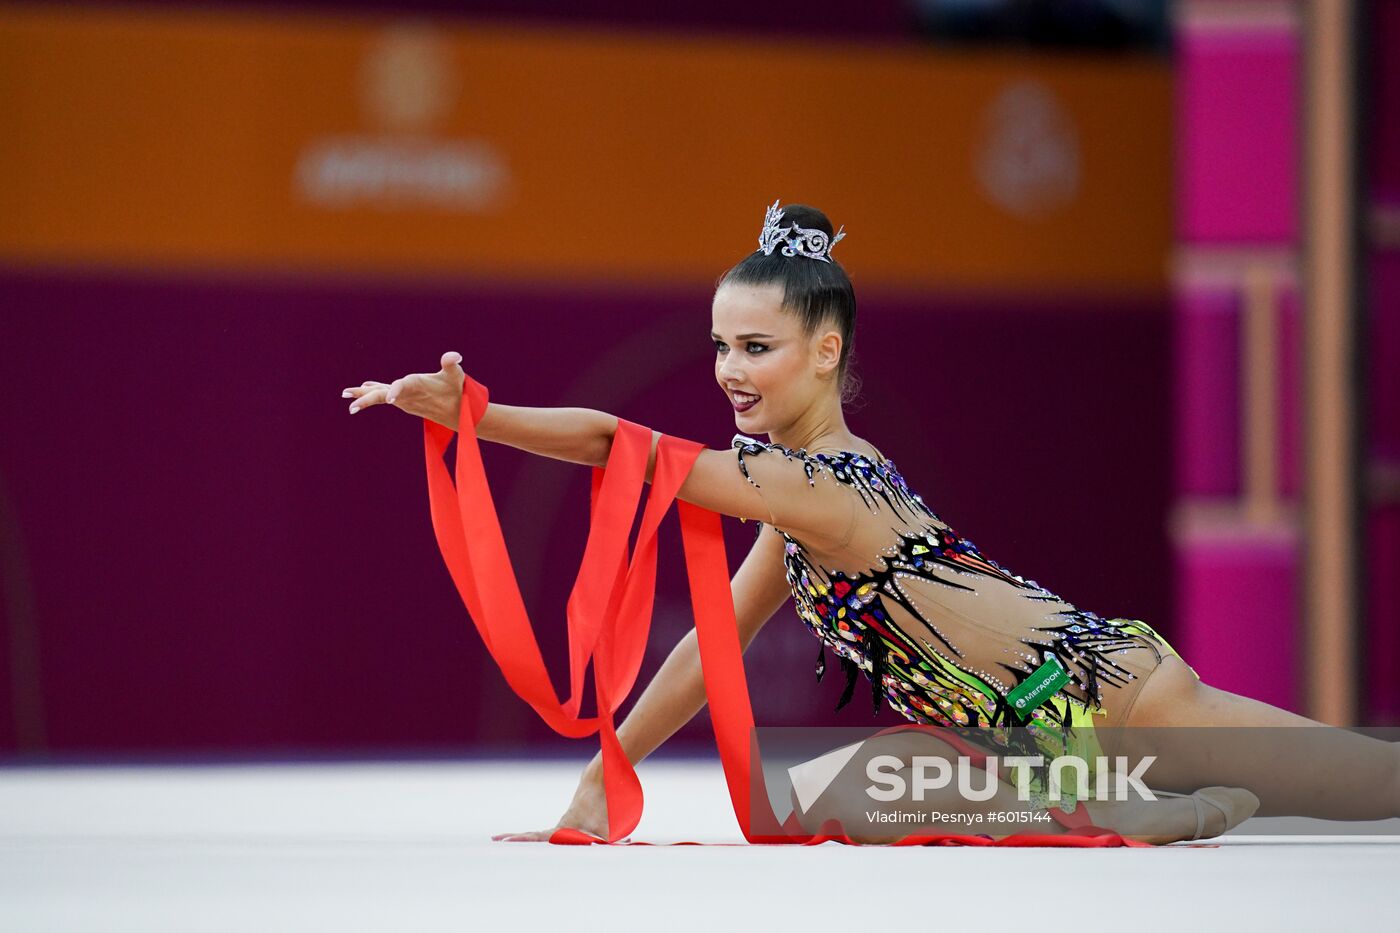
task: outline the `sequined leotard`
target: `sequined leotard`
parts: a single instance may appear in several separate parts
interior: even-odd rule
[[[851,700],[860,670],[870,679],[875,712],[885,702],[910,721],[945,726],[1024,726],[1040,740],[1054,737],[1053,750],[1084,746],[1070,741],[1074,729],[1094,728],[1094,714],[1105,720],[1101,725],[1122,725],[1145,679],[1165,655],[1177,652],[1144,621],[1103,617],[1081,609],[986,557],[911,491],[892,461],[851,451],[812,454],[740,435],[733,437],[741,472],[760,492],[744,456],[779,455],[801,464],[811,488],[821,472],[858,494],[866,509],[864,521],[855,521],[842,557],[822,564],[800,540],[774,524],[785,543],[785,572],[799,617],[820,642],[815,676],[823,677],[827,646],[839,656],[847,679],[837,710]],[[1053,654],[1073,679],[1022,723],[1005,697]],[[843,572],[832,565],[847,558],[863,565],[861,553],[877,555],[871,567]]]

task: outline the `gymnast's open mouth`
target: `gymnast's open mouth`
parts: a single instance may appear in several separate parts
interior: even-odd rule
[[[751,408],[761,400],[761,396],[740,392],[731,392],[731,399],[733,406],[736,411],[745,411]]]

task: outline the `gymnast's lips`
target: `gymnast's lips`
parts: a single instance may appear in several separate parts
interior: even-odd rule
[[[731,393],[731,402],[736,412],[741,412],[749,410],[761,400],[761,397],[755,396],[752,401],[740,402]]]

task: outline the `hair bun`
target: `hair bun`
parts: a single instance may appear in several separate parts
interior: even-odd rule
[[[779,223],[784,227],[794,223],[801,227],[819,229],[825,232],[829,238],[835,235],[835,227],[822,211],[809,205],[801,204],[789,204],[778,206],[783,215]]]

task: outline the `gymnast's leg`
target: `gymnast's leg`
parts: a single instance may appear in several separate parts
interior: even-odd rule
[[[1253,699],[1212,687],[1198,680],[1178,657],[1168,655],[1143,685],[1121,733],[1121,748],[1133,766],[1144,753],[1157,756],[1146,771],[1148,785],[1185,793],[1208,784],[1248,788],[1259,797],[1258,816],[1292,815],[1337,820],[1373,820],[1400,816],[1400,743],[1387,742],[1324,724]],[[1268,727],[1291,727],[1275,733]]]

